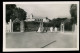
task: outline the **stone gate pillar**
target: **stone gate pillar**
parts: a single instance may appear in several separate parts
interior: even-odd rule
[[[61,23],[60,30],[62,32],[64,32],[64,23]]]
[[[24,32],[24,24],[23,19],[20,24],[20,32]]]
[[[77,32],[77,25],[75,23],[75,32]]]
[[[40,23],[40,24],[39,28],[37,32],[43,32],[43,19]]]
[[[43,32],[43,23],[42,21],[40,25],[42,26],[40,26],[41,28],[41,32]]]
[[[72,31],[75,32],[77,31],[77,26],[78,25],[74,24],[72,26]]]
[[[12,21],[12,26],[11,30],[13,33],[13,23]]]
[[[10,18],[9,26],[9,30],[10,28],[9,32],[13,32],[13,23],[11,19]]]

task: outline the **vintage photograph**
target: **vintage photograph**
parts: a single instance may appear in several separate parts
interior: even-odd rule
[[[46,51],[63,50],[79,50],[79,3],[78,1],[75,1],[71,2],[3,2],[3,51]]]

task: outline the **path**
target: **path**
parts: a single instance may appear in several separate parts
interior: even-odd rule
[[[74,36],[72,34],[70,35],[70,34],[61,34],[61,33],[55,33],[54,31],[53,33],[47,32],[47,33],[37,33],[37,32],[22,32],[21,34],[20,32],[8,33],[6,35],[7,38],[6,39],[7,40],[6,43],[7,43],[7,46],[8,48],[57,48],[58,47],[58,48],[61,48],[61,47],[67,48],[70,47],[71,48],[71,47],[77,47],[75,46],[76,44],[75,43],[77,43],[75,42],[76,41],[75,38],[73,38]],[[72,40],[75,40],[75,41]],[[51,43],[51,42],[53,42]]]

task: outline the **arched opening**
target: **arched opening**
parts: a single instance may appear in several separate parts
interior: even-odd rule
[[[13,32],[20,32],[20,23],[19,22],[15,22],[14,24],[13,22]]]

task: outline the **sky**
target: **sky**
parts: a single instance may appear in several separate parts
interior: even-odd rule
[[[70,12],[70,5],[72,4],[16,4],[16,6],[21,8],[25,10],[28,14],[32,14],[31,13],[35,16],[37,16],[48,17],[50,19],[61,17],[61,18],[66,17],[70,18],[71,17]]]

